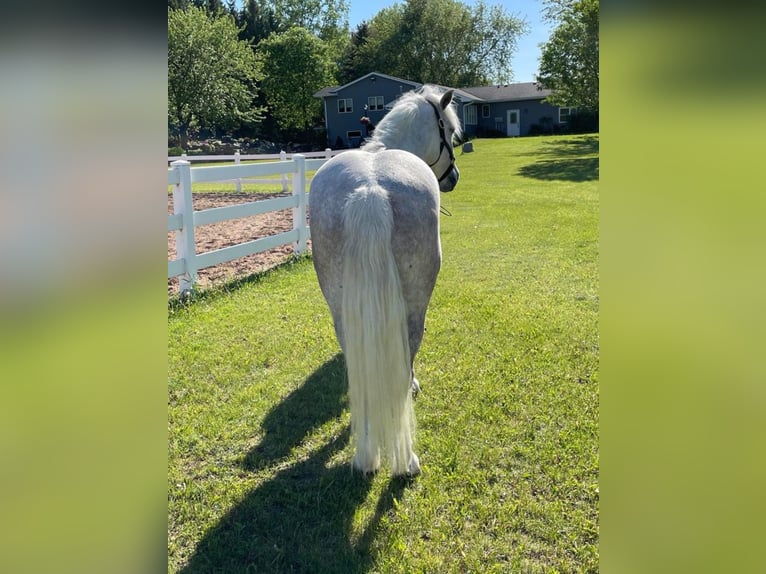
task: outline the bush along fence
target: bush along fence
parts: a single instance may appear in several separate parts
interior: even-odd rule
[[[175,233],[177,259],[168,261],[168,278],[179,277],[179,291],[183,293],[192,289],[197,280],[197,270],[292,243],[294,252],[300,254],[306,250],[310,232],[307,222],[306,200],[307,170],[317,170],[330,156],[320,152],[323,157],[308,159],[302,154],[293,154],[292,159],[274,162],[241,164],[192,168],[189,159],[175,159],[168,171],[168,185],[173,185],[173,201],[174,213],[168,216],[167,231]],[[196,253],[194,231],[196,226],[256,215],[290,208],[293,210],[293,230],[200,254]],[[281,197],[198,211],[194,211],[192,199],[192,184],[200,182],[238,181],[254,177],[281,175],[285,178],[292,174],[292,196]],[[224,156],[209,156],[219,160]],[[260,155],[254,159],[265,159]]]

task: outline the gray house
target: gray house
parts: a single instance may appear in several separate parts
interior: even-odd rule
[[[555,106],[542,102],[552,91],[537,88],[536,82],[455,89],[459,117],[464,134],[468,136],[518,136],[548,132],[565,127],[569,114],[573,109]],[[327,87],[313,95],[323,100],[325,121],[329,146],[334,148],[359,146],[364,138],[371,132],[366,117],[373,126],[380,121],[402,93],[420,88],[422,84],[376,72],[372,72],[342,86]]]
[[[523,136],[538,133],[547,133],[564,128],[573,108],[555,106],[541,101],[551,94],[551,90],[539,88],[535,82],[475,87],[460,89],[461,95],[466,94],[462,108],[461,120],[464,132],[470,136]]]

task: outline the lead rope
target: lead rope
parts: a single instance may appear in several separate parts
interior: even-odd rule
[[[441,213],[447,216],[452,216],[451,212],[444,207],[445,206],[440,205],[440,213]]]

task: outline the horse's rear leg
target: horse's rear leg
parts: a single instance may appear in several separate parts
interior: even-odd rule
[[[420,391],[420,386],[419,382],[415,376],[414,369],[411,369],[411,375],[410,388],[414,398]]]
[[[420,473],[421,469],[420,470],[419,459],[415,453],[411,451],[410,455],[410,459],[408,465],[408,470],[407,475],[414,476]]]
[[[365,474],[376,473],[380,468],[380,453],[379,449],[373,449],[367,439],[358,445],[352,464],[353,468]],[[411,476],[419,474],[421,470],[418,456],[410,449],[408,462],[405,473],[400,471],[398,474],[405,474]]]
[[[355,455],[351,466],[356,470],[366,474],[372,474],[378,472],[381,463],[380,454],[380,449],[373,447],[369,439],[367,421],[365,421],[365,435],[363,439],[358,442]],[[412,436],[408,435],[401,438],[409,444],[407,465],[403,469],[399,464],[394,470],[394,475],[402,475],[413,476],[418,475],[421,471],[418,457],[411,448],[412,440]]]

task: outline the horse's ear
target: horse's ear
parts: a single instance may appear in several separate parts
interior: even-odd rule
[[[446,109],[450,104],[452,100],[454,91],[450,89],[443,94],[440,101],[440,106],[441,104],[442,109]]]

